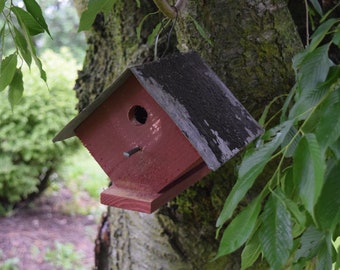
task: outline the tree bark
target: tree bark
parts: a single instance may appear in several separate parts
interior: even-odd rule
[[[187,1],[186,7],[180,14],[175,28],[178,42],[177,48],[181,51],[194,50],[199,53],[255,118],[259,117],[263,109],[274,97],[288,92],[294,80],[291,64],[292,57],[301,47],[301,42],[284,0],[202,0],[200,1]],[[216,172],[208,176],[153,214],[149,215],[113,208],[109,209],[111,251],[108,265],[100,269],[240,269],[240,251],[236,252],[230,256],[211,262],[217,250],[219,241],[215,239],[215,223],[224,201],[234,182],[237,160],[234,158]],[[152,58],[153,49],[146,45],[147,36],[151,33],[153,28],[161,19],[161,15],[150,16],[144,25],[139,41],[135,29],[145,15],[156,10],[151,1],[141,1],[141,8],[137,7],[135,0],[116,1],[113,10],[107,15],[102,14],[98,15],[91,31],[87,32],[88,42],[88,49],[83,69],[79,74],[75,89],[79,102],[78,109],[82,110],[91,102],[128,66]],[[204,28],[213,45],[209,44],[196,29],[194,21]],[[244,204],[255,195],[262,186],[260,182],[257,187],[248,194]],[[266,269],[259,262],[253,269]]]

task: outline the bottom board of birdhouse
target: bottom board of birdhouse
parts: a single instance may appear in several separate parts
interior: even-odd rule
[[[105,205],[121,208],[128,210],[132,210],[147,213],[151,213],[158,209],[186,189],[209,173],[211,170],[207,167],[205,163],[200,164],[188,172],[183,175],[168,186],[156,193],[147,191],[139,190],[135,190],[118,187],[113,183],[108,189],[104,190],[101,194],[101,203]]]

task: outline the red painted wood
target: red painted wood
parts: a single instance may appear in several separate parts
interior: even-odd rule
[[[161,107],[147,93],[132,75],[121,87],[86,119],[74,132],[78,136],[113,182],[113,186],[105,193],[102,201],[106,204],[111,202],[106,196],[117,190],[122,193],[114,199],[128,197],[131,204],[135,201],[142,202],[145,195],[149,204],[150,198],[148,194],[156,194],[197,164],[201,157]],[[147,112],[146,123],[137,125],[129,116],[130,109],[137,105],[143,107]],[[136,147],[139,146],[143,149],[130,157],[125,157],[122,153]],[[170,196],[176,196],[172,191]]]
[[[203,163],[201,163],[201,166],[197,166],[192,172],[175,185],[170,188],[158,193],[136,190],[132,190],[118,187],[114,185],[110,187],[101,193],[101,203],[111,206],[125,209],[148,213],[152,213],[153,212],[172,199],[180,193],[209,173],[210,171],[207,166]]]

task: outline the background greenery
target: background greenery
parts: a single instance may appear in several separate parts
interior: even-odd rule
[[[50,75],[47,86],[39,77],[37,69],[28,70],[28,68],[23,69],[25,84],[25,95],[18,106],[12,110],[8,102],[2,102],[0,109],[1,120],[0,125],[0,190],[1,212],[5,208],[9,209],[15,203],[33,193],[38,191],[39,186],[42,182],[47,181],[49,176],[62,160],[63,156],[74,151],[78,144],[74,141],[58,144],[53,144],[52,139],[55,135],[76,113],[74,109],[76,100],[71,91],[75,79],[77,64],[68,49],[64,48],[59,55],[47,49],[42,55],[43,64]],[[6,100],[6,92],[1,92],[1,100]]]
[[[53,190],[63,182],[76,194],[82,189],[98,200],[101,189],[107,185],[107,177],[87,153],[78,148],[79,142],[72,139],[64,143],[53,144],[51,140],[69,120],[77,114],[75,107],[77,100],[72,89],[75,83],[77,72],[85,53],[85,38],[84,33],[77,33],[79,19],[71,0],[50,0],[41,2],[39,7],[35,1],[16,1],[0,1],[0,21],[2,25],[0,33],[0,51],[2,55],[0,80],[10,84],[2,84],[0,92],[1,101],[0,112],[1,117],[0,132],[0,213],[4,213],[10,209],[18,202],[44,189],[54,180]],[[31,56],[36,60],[36,66],[30,65]],[[84,167],[91,168],[90,172],[86,175]],[[13,75],[12,82],[6,79],[9,75]],[[78,211],[83,212],[89,211],[79,207]],[[47,71],[48,77],[41,76]],[[74,149],[79,149],[75,154]]]
[[[14,107],[8,102],[9,88],[0,90],[0,215],[13,213],[12,209],[17,205],[21,205],[22,200],[29,202],[32,197],[46,188],[44,197],[54,198],[58,199],[66,191],[72,194],[70,199],[56,203],[59,211],[67,215],[84,215],[99,222],[102,213],[106,208],[99,203],[100,192],[108,185],[108,179],[99,166],[77,140],[73,139],[63,143],[53,144],[52,139],[61,128],[78,113],[74,107],[77,101],[73,88],[79,67],[85,53],[85,38],[84,33],[77,33],[79,19],[71,1],[47,0],[40,3],[53,40],[49,35],[35,35],[31,37],[42,66],[47,75],[46,83],[42,80],[40,67],[31,65],[30,69],[20,57],[21,53],[25,51],[17,47],[18,40],[11,39],[11,35],[0,29],[0,55],[3,61],[8,54],[18,53],[17,64],[16,68],[20,68],[25,92]],[[86,269],[81,263],[83,253],[70,243],[55,242],[54,247],[46,250],[32,250],[32,257],[38,252],[45,254],[44,260],[61,269]],[[5,258],[4,252],[0,249],[0,269],[19,269],[20,257]],[[4,13],[0,14],[0,28],[5,26]],[[12,1],[16,5],[24,7],[23,1]],[[0,10],[3,3],[8,5],[9,1],[0,1]],[[89,236],[94,237],[95,231],[88,231]],[[19,30],[20,24],[14,20],[14,24]],[[35,207],[35,201],[28,206]],[[32,249],[36,246],[32,242]]]
[[[60,52],[61,48],[65,47],[69,48],[70,52],[77,63],[82,63],[85,55],[86,45],[85,36],[84,32],[78,32],[79,17],[75,9],[71,0],[45,0],[39,2],[44,13],[44,15],[53,39],[52,39],[47,35],[40,35],[37,40],[36,43],[38,47],[38,52],[40,53],[47,49],[50,49],[57,53]]]

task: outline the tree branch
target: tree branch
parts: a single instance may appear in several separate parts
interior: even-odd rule
[[[173,6],[169,5],[168,1],[166,0],[153,0],[156,5],[163,14],[167,17],[171,19],[177,18],[176,17],[178,12],[184,7],[185,1],[186,0],[177,0],[176,4]]]

